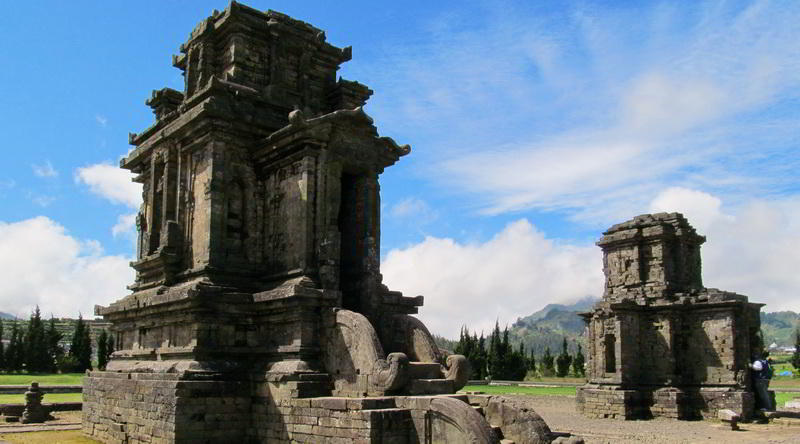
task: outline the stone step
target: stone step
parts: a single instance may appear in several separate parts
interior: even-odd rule
[[[440,364],[427,362],[409,362],[409,374],[411,379],[440,379],[443,377]]]
[[[454,392],[453,381],[444,379],[411,379],[407,385],[407,393],[411,395],[425,395],[450,394]]]

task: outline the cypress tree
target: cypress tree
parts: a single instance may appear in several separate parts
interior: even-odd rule
[[[107,340],[106,355],[106,363],[108,363],[109,362],[114,351],[115,351],[114,338],[113,334],[109,333],[108,336]]]
[[[568,354],[568,347],[566,337],[564,337],[562,344],[562,352],[558,356],[556,360],[557,372],[557,377],[565,377],[569,372],[570,365],[572,361],[572,357]]]
[[[18,349],[20,332],[19,331],[19,327],[16,319],[14,319],[11,326],[11,330],[8,348],[6,352],[6,370],[10,372],[18,372],[22,366],[18,359],[19,355]]]
[[[82,348],[80,352],[79,359],[79,363],[80,371],[83,372],[87,370],[92,370],[92,347],[90,333],[90,328],[86,325],[83,331]]]
[[[551,353],[550,348],[551,347],[547,347],[544,354],[541,359],[540,370],[542,376],[554,376],[554,358]]]
[[[529,370],[535,374],[536,370],[536,359],[533,346],[531,348],[530,353],[530,357],[528,362],[529,366]]]
[[[56,329],[56,325],[54,317],[51,314],[46,335],[47,346],[48,366],[48,371],[54,374],[57,370],[57,366],[63,355],[64,351],[60,344],[63,334]]]
[[[107,347],[108,335],[106,330],[103,330],[98,337],[97,342],[98,370],[104,370],[106,366],[107,360]]]
[[[69,354],[74,360],[76,367],[74,371],[79,372],[83,372],[88,369],[91,369],[91,344],[89,328],[86,325],[82,318],[80,313],[74,330],[70,347]]]
[[[44,372],[48,371],[47,353],[47,346],[44,325],[41,320],[40,308],[37,305],[30,318],[25,335],[25,347],[24,360],[26,368],[28,372]]]
[[[497,322],[489,341],[488,364],[488,372],[491,379],[502,379],[504,372],[504,363],[503,342],[499,327],[499,322]]]
[[[582,348],[580,344],[577,344],[578,348],[572,364],[573,369],[573,373],[577,376],[585,377],[585,358],[582,352]]]
[[[3,323],[1,319],[0,322],[0,370],[4,370],[6,368],[5,363],[5,346],[3,340],[2,342],[3,336]]]
[[[795,349],[791,359],[791,363],[796,370],[800,371],[800,326],[797,326],[795,333]]]

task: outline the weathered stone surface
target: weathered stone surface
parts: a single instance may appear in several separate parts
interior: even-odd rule
[[[172,61],[186,79],[183,92],[165,88],[153,92],[146,104],[152,108],[156,123],[128,139],[135,147],[121,163],[143,186],[143,203],[136,219],[139,233],[133,293],[95,311],[109,321],[117,342],[106,372],[90,372],[84,382],[83,431],[101,441],[132,444],[166,442],[352,442],[417,443],[433,436],[460,442],[494,442],[487,420],[466,403],[466,397],[443,396],[409,400],[409,394],[451,394],[466,382],[465,358],[453,355],[441,366],[441,354],[426,327],[415,317],[424,297],[408,297],[383,285],[380,270],[380,174],[411,150],[380,134],[362,108],[372,91],[365,86],[335,76],[340,64],[350,59],[352,50],[329,45],[322,30],[274,11],[261,12],[234,2],[225,10],[213,14],[198,25]]]
[[[21,423],[40,423],[53,418],[50,414],[49,409],[42,405],[42,399],[44,394],[40,388],[38,382],[32,382],[29,388],[25,393],[25,408],[21,416]]]
[[[609,228],[598,242],[604,253],[603,267],[606,278],[604,298],[591,311],[582,315],[588,324],[587,371],[589,383],[577,391],[578,408],[587,416],[631,419],[658,416],[686,419],[702,417],[715,418],[719,409],[732,409],[746,419],[752,414],[753,405],[748,366],[751,354],[761,348],[759,311],[762,304],[749,303],[746,296],[702,287],[700,247],[704,240],[680,213],[661,213],[641,216]]]

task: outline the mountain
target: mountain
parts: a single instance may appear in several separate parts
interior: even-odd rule
[[[15,316],[4,312],[0,312],[0,319],[15,319]]]
[[[761,312],[762,333],[766,347],[773,343],[779,346],[793,346],[795,338],[795,330],[800,327],[800,314],[790,311],[783,311],[779,312],[767,313]]]

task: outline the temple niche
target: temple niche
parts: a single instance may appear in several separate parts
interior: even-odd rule
[[[338,65],[351,59],[351,49],[329,45],[322,30],[274,11],[262,12],[233,2],[228,8],[201,21],[171,61],[184,74],[184,91],[165,88],[154,91],[146,103],[152,108],[156,123],[129,139],[134,148],[120,163],[143,185],[143,203],[137,218],[139,237],[132,294],[95,310],[110,322],[117,344],[106,370],[90,372],[84,382],[83,432],[104,442],[145,443],[168,442],[430,442],[498,442],[503,432],[518,443],[550,442],[548,426],[530,409],[520,409],[498,397],[454,395],[467,381],[468,370],[464,356],[443,357],[424,324],[414,317],[424,300],[387,289],[380,274],[380,174],[411,150],[380,134],[362,107],[373,92],[362,84],[337,78]]]
[[[716,417],[718,410],[731,409],[745,418],[752,416],[754,400],[747,370],[752,351],[761,350],[759,311],[764,304],[750,303],[744,295],[702,287],[700,248],[705,241],[680,213],[660,213],[639,216],[610,228],[596,244],[603,249],[603,268],[606,279],[603,299],[590,311],[582,315],[588,326],[587,367],[588,383],[578,389],[577,406],[587,416],[631,419],[661,416],[682,419]]]

